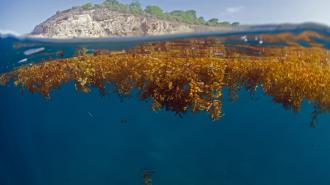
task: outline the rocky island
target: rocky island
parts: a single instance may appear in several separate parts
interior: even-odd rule
[[[58,11],[55,15],[49,18],[41,24],[37,25],[29,36],[31,37],[63,39],[72,38],[94,38],[111,37],[134,36],[148,36],[185,33],[219,31],[229,31],[238,28],[239,23],[219,22],[219,20],[214,18],[207,21],[202,17],[197,17],[196,11],[192,10],[183,11],[177,10],[170,12],[165,12],[157,6],[147,6],[144,10],[138,2],[133,2],[127,5],[114,0],[105,0],[102,4],[94,5],[89,3],[82,6],[74,7],[70,9],[62,11]]]

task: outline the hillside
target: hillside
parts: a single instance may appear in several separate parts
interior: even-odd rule
[[[192,10],[176,10],[169,12],[164,12],[159,6],[148,6],[143,9],[137,1],[130,4],[124,4],[120,3],[116,0],[105,0],[102,4],[94,5],[89,3],[81,6],[74,7],[70,9],[58,12],[40,24],[36,26],[28,37],[39,38],[61,39],[82,38],[103,38],[122,37],[151,36],[188,33],[211,32],[242,32],[275,31],[289,31],[303,29],[312,30],[317,30],[323,32],[329,32],[329,27],[325,25],[313,23],[295,24],[280,24],[258,25],[239,25],[239,23],[220,22],[216,17],[206,21],[203,17],[198,17],[196,11]]]
[[[103,5],[94,5],[88,4],[81,6],[58,12],[54,15],[42,23],[36,26],[29,36],[33,37],[50,38],[58,38],[62,39],[69,38],[89,38],[112,37],[135,36],[146,36],[172,34],[198,32],[221,31],[231,30],[237,27],[237,23],[231,24],[227,22],[220,23],[216,18],[205,21],[203,17],[197,17],[196,12],[192,10],[184,11],[177,10],[169,13],[163,12],[158,6],[147,6],[145,10],[144,10],[137,4],[133,10],[131,5],[127,5],[121,4],[116,1],[108,1],[103,2]],[[113,4],[105,4],[111,2]]]

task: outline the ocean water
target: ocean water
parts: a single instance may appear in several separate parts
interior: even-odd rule
[[[133,94],[123,99],[114,93],[101,97],[96,89],[88,94],[76,92],[73,84],[69,83],[52,92],[51,99],[47,100],[38,94],[33,94],[10,85],[0,88],[0,185],[143,185],[143,174],[146,169],[154,171],[152,179],[154,185],[330,185],[330,114],[323,114],[318,117],[316,129],[310,127],[311,114],[313,110],[311,104],[305,101],[299,113],[283,109],[282,105],[273,103],[272,98],[263,94],[260,89],[252,98],[244,89],[239,92],[239,100],[231,103],[227,97],[228,92],[224,92],[224,117],[218,121],[212,121],[206,113],[186,113],[181,117],[172,112],[162,111],[152,112],[150,102],[141,101]],[[126,49],[151,40],[164,40],[168,38],[152,38],[67,42],[56,42],[32,40],[21,40],[12,37],[0,38],[0,71],[5,72],[23,64],[36,62],[57,57],[56,52],[64,50],[64,57],[71,57],[75,50],[82,47],[93,49],[104,48],[116,50]],[[35,48],[45,48],[41,52],[26,56],[23,52]],[[330,44],[324,40],[317,40],[326,47]],[[17,63],[26,57],[27,61]]]

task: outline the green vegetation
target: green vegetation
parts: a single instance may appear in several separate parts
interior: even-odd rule
[[[238,22],[233,22],[232,25],[235,26],[239,26],[241,24]]]
[[[81,6],[84,10],[88,10],[93,8],[94,6],[94,5],[90,3],[87,3]]]
[[[141,5],[138,1],[133,1],[133,2],[129,4],[129,8],[130,12],[135,14],[139,14],[143,13],[143,9]]]
[[[217,18],[213,18],[211,19],[206,23],[209,25],[215,25],[219,24],[219,20]]]
[[[194,10],[180,11],[182,10],[176,10],[169,13],[170,17],[171,17],[178,21],[183,22],[189,23],[192,24],[205,24],[206,22],[203,17],[197,17],[196,11]]]
[[[128,5],[122,4],[120,3],[116,0],[105,0],[102,4],[102,6],[111,10],[115,10],[127,12],[129,11],[129,9]]]
[[[151,5],[149,6],[147,6],[144,11],[147,13],[154,15],[160,18],[164,18],[165,16],[165,14],[161,8],[157,6]]]
[[[122,11],[122,12],[131,13],[137,15],[144,15],[148,14],[164,20],[166,20],[182,22],[190,24],[207,25],[211,26],[224,25],[229,25],[237,26],[240,24],[237,22],[232,23],[226,22],[219,22],[219,19],[215,18],[212,18],[208,21],[203,18],[205,17],[199,17],[197,16],[197,12],[194,10],[175,10],[170,12],[166,12],[162,10],[159,6],[153,5],[149,5],[144,8],[141,5],[138,1],[133,1],[132,3],[128,4],[123,4],[116,0],[105,0],[102,4],[98,4],[94,5],[90,3],[85,4],[81,6],[82,9],[87,10],[94,8],[107,8],[111,10]]]

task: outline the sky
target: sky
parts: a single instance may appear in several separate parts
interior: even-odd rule
[[[208,19],[213,17],[218,18],[222,21],[239,22],[242,24],[256,24],[279,23],[291,23],[316,22],[330,25],[330,0],[138,0],[143,6],[150,5],[159,5],[164,11],[181,10],[187,10],[191,9],[196,10],[198,15]],[[22,34],[31,32],[35,26],[54,14],[59,10],[63,10],[90,2],[93,3],[100,3],[104,0],[0,0],[0,33],[9,32],[18,34]],[[129,3],[133,0],[118,0],[124,3]]]

